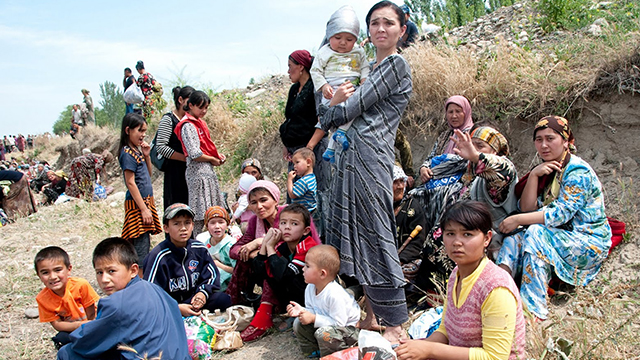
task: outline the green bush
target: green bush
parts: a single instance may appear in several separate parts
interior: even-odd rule
[[[596,11],[591,0],[540,0],[537,5],[537,9],[540,13],[540,25],[545,32],[550,32],[559,29],[571,30],[586,26],[589,22],[594,20],[593,16]]]

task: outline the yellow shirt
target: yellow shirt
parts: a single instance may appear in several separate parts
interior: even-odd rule
[[[503,287],[498,287],[491,291],[481,306],[483,348],[469,348],[469,360],[500,359],[508,359],[510,354],[515,334],[515,329],[517,309],[517,301],[511,291]],[[454,304],[458,309],[463,305],[472,289],[489,260],[485,256],[474,272],[462,280],[460,296],[457,298],[456,290],[459,279],[456,275],[456,283],[453,288],[454,293],[452,296]],[[447,336],[444,319],[446,313],[447,303],[445,302],[441,325],[436,331],[440,332]]]

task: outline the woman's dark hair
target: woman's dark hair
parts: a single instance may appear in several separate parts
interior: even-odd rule
[[[463,200],[452,205],[448,208],[442,217],[440,223],[440,228],[444,230],[447,224],[451,222],[456,222],[460,224],[467,230],[479,230],[486,235],[492,228],[492,217],[487,205],[481,202],[468,200]]]
[[[138,71],[139,70],[145,69],[144,64],[142,60],[138,60],[135,67]]]
[[[394,3],[390,1],[385,0],[377,3],[370,9],[366,16],[367,33],[369,33],[369,27],[372,14],[375,10],[387,7],[391,7],[396,13],[400,22],[400,28],[406,25],[405,13],[399,6]]]
[[[287,206],[283,209],[282,210],[280,214],[287,213],[298,214],[302,216],[303,220],[304,226],[310,226],[311,220],[310,214],[306,207],[298,203],[294,203]]]
[[[128,145],[128,141],[129,137],[126,131],[127,128],[131,129],[135,129],[147,123],[145,119],[142,115],[135,113],[130,113],[125,115],[122,121],[121,132],[119,147],[118,153],[120,153],[124,146]]]
[[[178,109],[180,105],[178,100],[181,96],[184,99],[188,99],[190,96],[195,90],[193,87],[187,85],[183,87],[177,86],[172,89],[173,96],[176,109]]]
[[[133,245],[130,241],[117,237],[113,237],[102,240],[96,247],[93,252],[92,261],[93,266],[95,267],[96,261],[103,259],[111,260],[128,268],[135,264],[139,263],[139,258]]]
[[[126,72],[132,73],[131,72],[133,71],[128,67],[123,70]]]
[[[191,105],[198,107],[209,105],[211,101],[207,94],[205,92],[198,90],[196,90],[191,93],[188,99],[187,104],[186,102],[183,109],[188,112]]]

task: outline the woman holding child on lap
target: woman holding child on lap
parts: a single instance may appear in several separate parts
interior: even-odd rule
[[[501,232],[508,233],[526,226],[525,230],[505,239],[495,262],[515,276],[522,273],[521,295],[524,303],[530,312],[540,319],[546,319],[548,312],[546,300],[547,287],[552,274],[557,275],[563,282],[574,285],[586,285],[595,277],[611,246],[611,230],[606,218],[601,182],[587,162],[575,155],[574,138],[567,120],[558,116],[547,116],[540,120],[535,128],[533,136],[537,152],[542,161],[520,180],[516,187],[521,213],[506,218],[500,226]]]
[[[365,18],[372,42],[376,47],[376,62],[367,80],[356,90],[350,82],[339,86],[332,98],[328,109],[321,108],[320,122],[324,131],[354,121],[346,132],[349,145],[347,151],[338,146],[335,153],[336,170],[331,190],[333,207],[327,220],[326,242],[338,248],[341,256],[341,273],[355,277],[363,285],[367,298],[367,318],[360,323],[363,328],[372,327],[375,323],[374,314],[387,326],[384,337],[395,343],[403,336],[401,326],[408,318],[403,287],[405,283],[397,254],[392,189],[392,178],[394,158],[394,141],[401,116],[409,100],[412,90],[412,83],[409,65],[397,52],[396,43],[406,30],[403,11],[392,2],[382,1],[373,6]]]

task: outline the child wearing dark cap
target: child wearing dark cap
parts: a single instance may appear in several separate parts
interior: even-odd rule
[[[163,219],[163,225],[166,236],[165,240],[151,250],[144,263],[144,279],[161,287],[173,298],[178,302],[181,314],[186,317],[199,315],[203,308],[212,311],[216,309],[224,310],[232,304],[229,295],[220,292],[220,277],[219,272],[205,245],[191,238],[194,224],[194,212],[188,205],[177,203],[168,207],[165,211]]]

